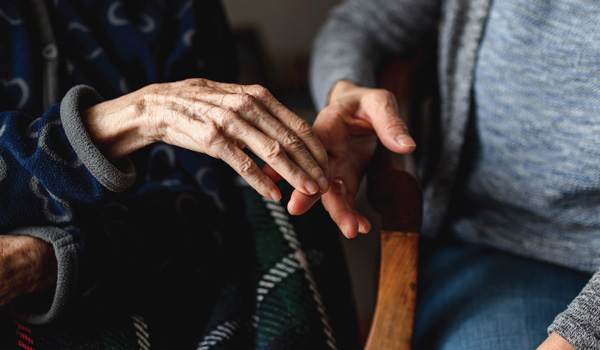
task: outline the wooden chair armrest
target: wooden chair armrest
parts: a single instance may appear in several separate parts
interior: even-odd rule
[[[422,220],[423,201],[421,188],[413,154],[399,155],[388,150],[380,144],[375,156],[369,167],[367,194],[371,207],[381,215],[380,258],[380,266],[377,298],[374,315],[365,347],[366,350],[407,350],[411,348],[417,293],[418,251],[419,234]],[[411,59],[397,61],[389,64],[380,76],[380,86],[393,92],[397,100],[401,115],[410,126],[416,122],[421,125],[422,108],[426,99],[435,96],[435,53],[435,37],[433,36]]]
[[[415,173],[415,167],[412,155],[396,155],[381,147],[378,153],[383,166],[368,178],[368,197],[373,209],[381,214],[382,229],[380,239],[380,268],[377,299],[372,323],[365,350],[399,350],[410,349],[414,322],[416,299],[419,231],[422,217],[422,198],[420,185]]]

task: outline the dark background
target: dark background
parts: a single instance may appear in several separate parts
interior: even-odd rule
[[[332,7],[341,0],[222,0],[237,39],[240,62],[240,82],[244,84],[258,83],[266,87],[283,103],[290,109],[311,123],[317,113],[314,108],[308,90],[308,69],[310,52],[313,40]],[[378,271],[377,261],[378,231],[378,222],[364,198],[364,183],[357,204],[359,211],[371,217],[373,229],[370,235],[362,235],[349,241],[337,232],[344,246],[351,275],[360,323],[361,338],[364,341],[370,325],[376,293],[375,288]]]

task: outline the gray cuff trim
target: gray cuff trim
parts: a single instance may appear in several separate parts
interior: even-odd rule
[[[344,80],[349,81],[359,86],[372,88],[376,87],[376,80],[373,74],[364,70],[354,69],[350,68],[342,69],[338,68],[314,67],[311,71],[311,79],[314,83],[311,84],[311,93],[315,107],[319,111],[327,106],[330,94],[333,87],[338,81]],[[330,71],[325,75],[323,71]]]
[[[314,53],[312,57],[309,74],[311,92],[316,109],[319,111],[327,106],[329,95],[335,83],[341,80],[348,80],[360,86],[373,88],[376,87],[377,80],[375,75],[378,58],[366,57],[361,56],[356,53],[349,55],[344,45],[336,45],[325,47],[324,38],[316,42]]]
[[[35,237],[43,240],[53,245],[58,265],[57,283],[52,303],[47,311],[38,313],[30,312],[23,312],[18,314],[27,322],[35,325],[46,324],[56,319],[66,308],[71,298],[76,293],[78,272],[78,257],[77,248],[69,232],[60,228],[47,226],[49,227],[29,227],[19,228],[11,231],[7,234],[14,235],[21,235]]]
[[[368,39],[359,34],[347,32],[346,23],[340,23],[333,22],[326,25],[320,35],[315,41],[312,53],[309,76],[312,97],[318,111],[326,107],[329,94],[334,84],[340,80],[347,80],[364,87],[375,87],[377,82],[376,71],[383,54],[372,48]],[[339,32],[346,32],[343,37],[338,36]]]
[[[79,85],[70,89],[62,100],[60,108],[61,120],[67,137],[78,156],[89,171],[100,183],[108,189],[114,192],[121,192],[131,186],[135,180],[136,176],[136,170],[129,158],[125,158],[119,162],[119,167],[109,161],[93,143],[90,138],[81,120],[80,113],[81,110],[103,101],[99,94],[93,89],[87,86]]]

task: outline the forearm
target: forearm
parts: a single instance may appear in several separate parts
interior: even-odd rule
[[[32,261],[31,266],[46,277],[32,280],[23,279],[21,283],[28,283],[29,288],[21,289],[22,294],[28,291],[44,291],[40,293],[31,293],[23,294],[12,303],[14,311],[31,324],[45,324],[54,320],[64,313],[73,299],[97,283],[97,275],[90,269],[89,262],[91,257],[89,237],[85,237],[76,227],[71,226],[69,230],[48,226],[42,227],[25,227],[14,229],[8,232],[8,237],[27,237],[27,239],[45,247],[44,254],[38,254],[30,257]],[[37,279],[44,283],[36,283]]]
[[[352,81],[362,86],[375,87],[377,69],[383,57],[390,55],[401,55],[416,45],[431,27],[439,12],[439,0],[376,0],[372,1],[348,0],[334,10],[316,39],[312,56],[310,76],[312,93],[318,108],[323,108],[331,88],[335,82],[341,79]]]
[[[0,236],[0,305],[4,305],[9,303],[15,298],[19,296],[36,292],[49,287],[55,284],[57,279],[57,262],[52,244],[39,239],[27,236]]]

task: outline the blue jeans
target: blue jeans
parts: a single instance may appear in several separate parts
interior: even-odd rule
[[[508,255],[485,248],[461,243],[432,248],[429,243],[423,242],[419,280],[419,294],[415,324],[414,350],[438,349],[442,350],[535,349],[547,336],[547,328],[558,313],[562,312],[579,293],[591,276],[554,266]]]

